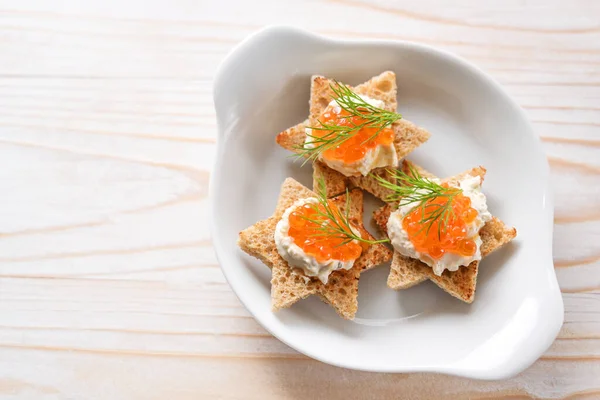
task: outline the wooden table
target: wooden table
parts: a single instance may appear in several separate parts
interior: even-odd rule
[[[441,398],[444,394],[455,398],[532,397],[583,399],[600,398],[600,41],[600,3],[593,0],[461,1],[423,0],[402,2],[346,0],[300,2],[267,0],[234,3],[184,0],[146,1],[107,0],[92,2],[3,1],[0,12],[0,398],[63,399],[170,399]],[[544,144],[551,165],[556,205],[554,260],[565,303],[565,323],[556,342],[536,364],[513,380],[484,382],[430,374],[395,375],[356,372],[332,367],[301,356],[264,331],[241,305],[225,281],[212,250],[208,226],[207,185],[215,151],[215,118],[211,96],[212,77],[220,60],[243,37],[269,23],[291,24],[334,37],[404,39],[434,45],[461,55],[495,77],[526,110]]]

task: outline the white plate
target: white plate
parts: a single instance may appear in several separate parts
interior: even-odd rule
[[[563,306],[553,267],[552,254],[553,205],[549,187],[549,169],[541,146],[523,112],[489,76],[458,57],[424,45],[397,41],[344,41],[332,40],[287,27],[271,27],[256,33],[237,46],[220,66],[213,89],[219,130],[217,159],[211,181],[213,242],[225,276],[242,303],[267,330],[294,349],[323,362],[354,369],[387,372],[431,371],[484,379],[501,379],[518,373],[534,362],[551,344],[563,323]],[[239,231],[272,214],[281,184],[288,175],[310,187],[312,167],[295,162],[274,142],[277,133],[307,118],[311,74],[320,74],[356,85],[387,69],[397,73],[399,111],[407,119],[431,131],[431,139],[408,157],[442,178],[482,164],[488,169],[484,187],[491,213],[518,229],[516,241],[482,261],[474,304],[463,304],[428,282],[408,290],[394,291],[385,286],[389,268],[385,265],[361,275],[358,314],[354,321],[343,320],[327,305],[314,298],[304,300],[285,310],[273,314],[270,303],[270,269],[240,251],[236,244]],[[369,205],[364,219],[370,220]]]

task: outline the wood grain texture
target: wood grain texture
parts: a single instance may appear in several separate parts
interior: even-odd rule
[[[0,398],[71,399],[142,399],[423,398],[491,399],[551,398],[600,399],[600,93],[600,3],[593,0],[510,0],[499,2],[474,0],[368,1],[364,0],[219,2],[182,0],[146,1],[48,2],[26,1],[0,3],[0,222]],[[211,96],[212,76],[225,54],[245,36],[268,23],[292,24],[334,37],[406,39],[434,45],[471,60],[499,81],[527,112],[543,142],[551,165],[556,207],[554,260],[565,303],[565,323],[556,342],[534,366],[511,380],[486,382],[429,374],[394,375],[347,371],[310,360],[273,338],[253,320],[228,287],[213,254],[207,223],[207,183],[214,156],[216,128]]]

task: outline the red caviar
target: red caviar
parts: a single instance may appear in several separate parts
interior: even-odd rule
[[[390,146],[394,140],[394,131],[389,127],[381,130],[374,138],[373,136],[379,131],[380,127],[376,126],[369,126],[354,132],[350,138],[339,145],[323,152],[322,156],[327,159],[340,161],[346,164],[350,164],[363,159],[368,151],[375,148],[379,145]],[[368,121],[366,119],[358,116],[354,116],[342,109],[339,113],[335,113],[333,107],[327,107],[323,114],[320,116],[319,121],[324,124],[339,126],[346,126],[351,127],[363,124]],[[312,135],[318,137],[322,137],[330,133],[330,131],[313,129]]]
[[[467,257],[473,256],[477,250],[475,241],[467,236],[468,232],[468,225],[474,221],[479,213],[472,207],[470,198],[460,193],[456,193],[452,197],[439,196],[426,202],[424,213],[422,207],[416,207],[407,214],[403,220],[403,227],[417,252],[428,254],[433,259],[440,259],[447,253],[452,253]],[[453,210],[445,223],[443,217],[434,220],[429,227],[429,220],[423,223],[423,219],[438,211],[440,206],[446,206],[449,201]],[[447,184],[443,184],[448,191],[459,190],[453,188],[449,188]]]
[[[342,245],[344,238],[335,235],[327,236],[323,236],[323,224],[332,223],[328,218],[318,214],[317,209],[321,212],[325,211],[323,205],[306,204],[295,209],[289,216],[289,236],[293,238],[295,243],[306,253],[313,256],[317,261],[322,262],[332,259],[339,260],[344,262],[357,259],[361,255],[362,249],[362,245],[353,241]],[[340,213],[335,205],[330,203],[330,208],[336,213]]]

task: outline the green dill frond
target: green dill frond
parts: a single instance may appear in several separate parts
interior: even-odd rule
[[[317,160],[323,152],[341,145],[357,133],[364,128],[377,128],[376,132],[363,142],[366,143],[376,138],[380,132],[392,125],[392,124],[403,117],[399,114],[371,105],[349,87],[337,81],[330,86],[334,94],[334,98],[342,110],[349,114],[341,118],[348,122],[354,117],[359,117],[362,122],[356,124],[351,122],[347,125],[337,125],[318,121],[318,125],[309,127],[311,134],[306,134],[310,140],[296,147],[296,156],[305,158],[304,163]],[[321,136],[315,135],[313,131],[325,131],[328,132]]]

